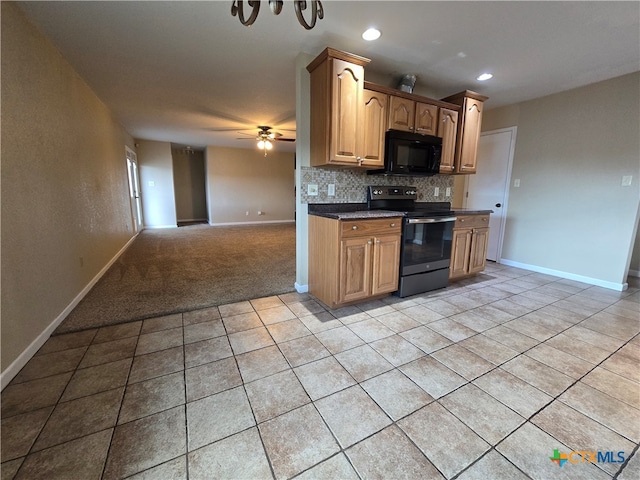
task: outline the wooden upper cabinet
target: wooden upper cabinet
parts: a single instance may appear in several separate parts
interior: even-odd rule
[[[447,108],[441,108],[439,114],[438,136],[442,138],[442,149],[440,169],[440,173],[447,174],[453,173],[455,169],[455,164],[456,138],[458,119],[458,112]]]
[[[363,97],[364,101],[363,128],[362,161],[363,166],[379,168],[384,168],[384,156],[385,136],[387,120],[387,109],[388,95],[381,93],[365,89]]]
[[[426,103],[418,102],[407,98],[391,95],[389,102],[389,113],[388,128],[392,129],[431,135],[436,135],[438,128],[438,106]]]
[[[338,59],[332,59],[334,89],[332,91],[332,124],[330,140],[330,156],[334,161],[351,163],[357,162],[356,158],[361,148],[360,124],[363,118],[363,94],[364,68]]]
[[[478,145],[481,127],[483,104],[488,98],[488,97],[469,91],[464,91],[446,98],[442,100],[454,104],[461,106],[461,113],[458,119],[456,146],[454,165],[454,173],[469,174],[476,173],[477,167],[477,155]]]
[[[478,144],[482,118],[483,102],[489,98],[468,90],[439,101],[364,81],[364,70],[370,59],[330,48],[326,49],[307,66],[310,76],[310,166],[342,166],[378,169],[384,166],[384,138],[386,130],[393,129],[443,137],[443,149],[440,173],[463,174],[475,173]]]
[[[400,97],[395,96],[391,96],[389,102],[389,116],[388,125],[389,129],[402,130],[412,132],[414,128],[415,116],[415,101]]]
[[[416,133],[432,135],[437,135],[438,129],[438,106],[424,103],[416,102],[415,111],[415,115],[414,130]]]
[[[368,59],[333,49],[328,47],[306,67],[310,73],[311,107],[310,125],[311,133],[311,166],[332,165],[358,166],[362,163],[364,139],[363,127],[365,111],[364,96],[364,65],[370,63]]]

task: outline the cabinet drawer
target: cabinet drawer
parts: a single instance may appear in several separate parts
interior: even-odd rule
[[[454,228],[466,228],[489,227],[489,214],[486,215],[457,215],[457,219],[455,223]]]
[[[390,218],[367,220],[363,220],[341,221],[341,234],[342,238],[347,238],[365,236],[386,235],[395,233],[400,234],[402,225],[402,217],[390,217]]]

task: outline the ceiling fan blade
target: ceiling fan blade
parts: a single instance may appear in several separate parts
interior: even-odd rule
[[[279,141],[290,142],[294,142],[297,141],[293,138],[275,138],[272,140]]]
[[[226,132],[237,131],[237,128],[239,127],[230,127],[226,128],[203,128],[203,130],[214,132]]]

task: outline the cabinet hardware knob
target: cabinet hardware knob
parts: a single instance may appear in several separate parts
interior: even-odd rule
[[[395,227],[395,223],[391,223],[390,226],[391,227]]]
[[[461,222],[464,222],[464,219],[460,219]]]
[[[353,225],[352,228],[352,230],[357,230],[358,229],[357,225]]]
[[[370,239],[367,243],[368,245],[372,245],[372,241]]]
[[[380,240],[376,240],[376,244],[380,244],[382,242]]]

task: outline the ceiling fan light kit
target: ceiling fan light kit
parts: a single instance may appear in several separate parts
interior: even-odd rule
[[[293,3],[298,21],[305,29],[310,30],[314,27],[318,19],[323,19],[324,15],[323,7],[320,0],[313,0],[309,2],[302,0],[294,0]],[[247,19],[245,16],[243,0],[234,0],[232,3],[231,12],[232,16],[237,16],[242,24],[246,26],[251,26],[257,18],[260,8],[261,0],[248,0],[248,6],[252,9]],[[279,15],[282,10],[284,2],[281,0],[268,0],[269,8],[275,15]],[[304,12],[311,4],[311,17],[310,22],[307,22],[304,16]]]

